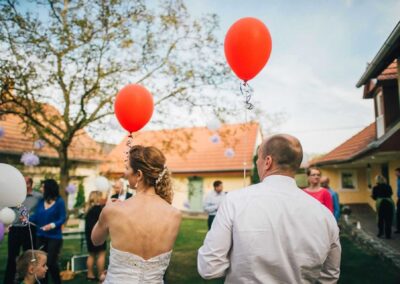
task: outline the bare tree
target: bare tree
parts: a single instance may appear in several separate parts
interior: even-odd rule
[[[0,114],[13,114],[18,115],[31,135],[42,139],[58,152],[60,164],[60,178],[61,188],[65,188],[69,179],[69,163],[68,150],[74,137],[87,127],[103,125],[104,119],[112,113],[114,97],[120,88],[129,83],[141,83],[153,93],[156,109],[152,122],[165,125],[174,122],[174,112],[184,111],[190,114],[194,108],[204,108],[219,115],[235,112],[237,105],[212,94],[219,90],[228,90],[234,98],[238,93],[233,91],[232,76],[224,60],[222,44],[215,38],[219,19],[214,15],[192,18],[182,0],[167,0],[147,3],[143,0],[41,0],[29,1],[5,0],[0,2]],[[58,111],[51,110],[48,104],[56,106]]]
[[[0,62],[1,114],[12,113],[18,115],[33,134],[44,140],[59,153],[61,188],[65,187],[68,182],[68,149],[74,136],[85,127],[97,123],[112,113],[113,100],[118,90],[127,83],[141,83],[153,92],[158,113],[157,119],[164,122],[168,116],[168,105],[187,109],[195,106],[214,107],[214,103],[200,97],[201,89],[210,86],[220,88],[226,86],[228,73],[223,58],[219,54],[221,45],[215,37],[215,29],[219,26],[215,14],[196,19],[191,17],[182,1],[162,1],[152,8],[142,0],[127,0],[61,1],[57,0],[39,1],[17,1],[9,0],[0,2]],[[50,103],[58,107],[60,113],[47,111],[45,103]]]

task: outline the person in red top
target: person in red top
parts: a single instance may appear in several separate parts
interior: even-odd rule
[[[307,169],[307,173],[309,185],[309,187],[304,189],[305,192],[313,197],[319,201],[324,205],[333,213],[333,201],[331,195],[327,189],[321,187],[320,184],[321,172],[318,168],[314,167],[310,167],[312,168]]]

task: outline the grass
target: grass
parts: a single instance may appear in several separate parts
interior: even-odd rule
[[[223,283],[222,279],[207,281],[201,279],[197,272],[196,262],[197,254],[197,249],[200,247],[207,232],[206,220],[184,219],[175,246],[170,265],[168,269],[166,278],[168,283],[195,283],[213,283],[211,284]],[[397,283],[400,278],[400,272],[390,263],[383,261],[375,254],[369,253],[354,245],[347,236],[342,236],[341,240],[342,248],[342,252],[341,277],[339,283]],[[61,259],[61,266],[65,269],[67,261],[75,254],[80,254],[80,244],[78,240],[65,240],[63,247]],[[4,275],[7,253],[7,238],[0,245],[0,283]],[[75,279],[64,283],[71,284],[86,283],[84,272],[76,275]]]

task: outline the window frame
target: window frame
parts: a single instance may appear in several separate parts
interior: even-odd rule
[[[359,191],[358,184],[358,175],[357,170],[349,169],[344,169],[339,171],[340,179],[339,177],[340,186],[339,190],[341,191],[350,192],[357,192]],[[343,187],[343,174],[346,173],[350,173],[352,176],[352,183],[354,187],[355,188],[347,188]]]

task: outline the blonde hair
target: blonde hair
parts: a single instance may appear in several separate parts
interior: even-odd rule
[[[385,184],[387,183],[386,178],[381,175],[377,175],[375,178],[376,183],[379,184]]]
[[[90,192],[88,200],[86,207],[86,211],[88,210],[95,205],[99,204],[102,198],[102,193],[99,191],[93,191],[91,192]]]
[[[39,250],[28,250],[18,257],[16,264],[16,268],[17,274],[19,279],[22,279],[27,275],[30,265],[34,265],[34,266],[38,265],[38,263],[40,256],[47,256],[47,253],[43,251]]]
[[[155,147],[151,146],[147,147],[139,145],[136,145],[131,148],[129,155],[129,162],[130,166],[136,174],[137,170],[141,170],[143,174],[144,180],[145,185],[149,186],[153,186],[157,195],[158,195],[166,201],[171,204],[173,196],[172,184],[169,170],[167,168],[165,165],[166,161],[165,157],[161,151]]]

